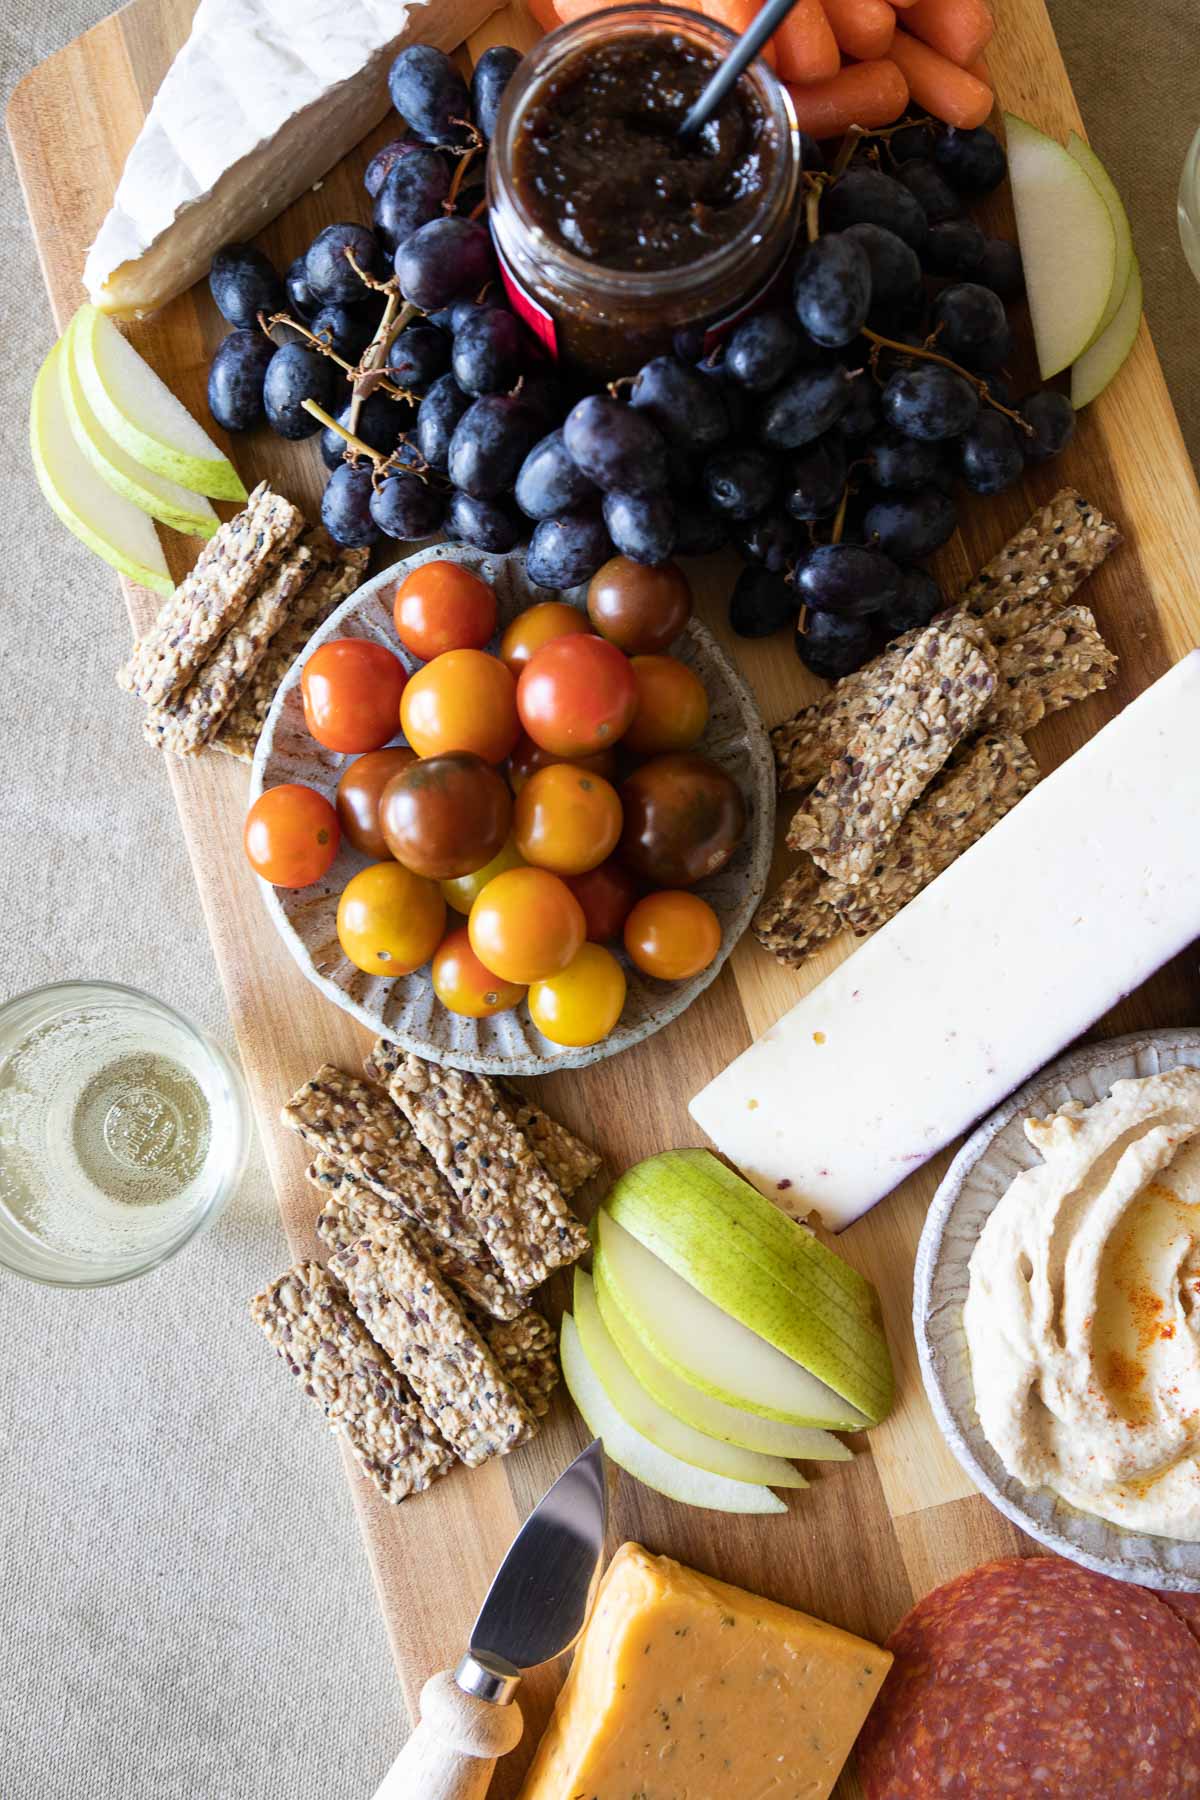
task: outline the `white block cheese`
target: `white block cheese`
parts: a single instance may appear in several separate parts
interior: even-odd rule
[[[423,41],[450,51],[494,12],[497,0],[412,0],[200,0],[189,37],[170,68],[128,158],[110,213],[88,255],[83,279],[93,304],[112,314],[138,317],[162,305],[206,273],[212,254],[223,243],[250,238],[337,163],[387,113],[387,72],[396,53],[409,42]]]
[[[813,1211],[834,1230],[846,1227],[1200,934],[1200,651],[1194,651],[1123,711],[692,1101],[690,1112],[719,1148],[760,1190],[799,1217]]]

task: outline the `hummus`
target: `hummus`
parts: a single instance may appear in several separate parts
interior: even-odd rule
[[[984,1433],[1011,1475],[1029,1487],[1049,1487],[1070,1504],[1131,1530],[1200,1542],[1200,1069],[1180,1069],[1154,1077],[1116,1082],[1107,1098],[1089,1108],[1073,1101],[1048,1120],[1026,1120],[1025,1133],[1043,1158],[1041,1165],[1017,1176],[994,1209],[972,1254],[964,1316],[978,1416]]]

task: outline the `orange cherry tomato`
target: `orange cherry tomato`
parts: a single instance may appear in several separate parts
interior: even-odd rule
[[[585,940],[586,924],[582,908],[561,878],[546,870],[522,867],[503,872],[491,881],[474,902],[468,921],[471,947],[486,967],[504,980],[526,984],[565,970]]]
[[[440,886],[447,904],[460,914],[468,915],[475,900],[486,885],[497,875],[513,868],[525,866],[513,840],[510,836],[496,856],[482,867],[463,876],[441,881]]]
[[[338,784],[336,802],[338,817],[344,835],[354,848],[378,861],[391,856],[379,826],[379,808],[382,792],[392,778],[416,761],[415,751],[406,746],[397,746],[367,753],[346,765]]]
[[[586,756],[562,759],[538,745],[523,732],[507,763],[509,784],[515,794],[519,793],[524,784],[536,771],[556,762],[569,761],[571,766],[600,775],[609,781],[614,778],[617,766],[615,749],[604,749]]]
[[[301,682],[305,719],[310,734],[325,747],[343,753],[359,754],[379,749],[397,734],[400,702],[408,678],[401,662],[387,647],[367,639],[343,638],[320,646],[305,663]]]
[[[510,790],[497,770],[472,753],[456,752],[417,760],[390,781],[381,798],[379,812],[380,826],[392,857],[416,873],[438,882],[468,875],[490,862],[503,849],[512,822],[513,804]]]
[[[382,862],[365,868],[348,883],[341,896],[337,914],[337,934],[344,953],[354,965],[368,974],[390,977],[406,975],[423,966],[433,954],[444,932],[445,904],[438,885],[417,875],[395,862]]]
[[[687,625],[692,609],[692,593],[684,572],[673,562],[655,566],[642,565],[618,555],[602,566],[590,580],[587,598],[587,612],[594,629],[629,654],[664,652]]]
[[[484,649],[496,632],[497,608],[494,592],[484,580],[463,565],[442,558],[425,563],[412,571],[397,588],[394,601],[394,621],[397,634],[407,650],[423,661],[429,661],[446,652],[461,649]]]
[[[562,601],[546,601],[532,606],[521,613],[509,624],[502,637],[499,649],[501,659],[516,679],[538,649],[548,642],[561,636],[591,633],[592,628],[585,612]]]
[[[566,1047],[584,1047],[600,1041],[610,1033],[620,1017],[626,994],[626,976],[612,952],[591,942],[585,943],[564,971],[531,984],[528,994],[529,1011],[535,1025],[551,1042]]]
[[[708,721],[709,705],[705,687],[694,671],[675,658],[663,655],[638,655],[630,660],[638,692],[637,709],[623,740],[624,746],[637,754],[654,755],[691,748],[701,737]]]
[[[492,765],[501,762],[510,754],[520,733],[513,678],[501,661],[477,649],[459,649],[441,654],[414,674],[405,688],[400,706],[400,721],[407,740],[421,758],[454,751],[470,751]]]
[[[624,945],[631,960],[643,973],[668,981],[687,980],[709,966],[719,952],[722,938],[721,924],[712,908],[696,894],[678,890],[661,890],[645,896],[634,906],[624,924]]]
[[[519,791],[513,814],[513,836],[525,863],[564,875],[579,875],[595,867],[609,856],[619,840],[623,818],[616,788],[604,778],[566,763],[554,763],[535,772]]]
[[[620,938],[625,920],[642,892],[640,886],[630,872],[613,858],[582,874],[567,878],[567,884],[583,908],[588,939],[597,943]]]
[[[328,800],[305,785],[288,783],[267,789],[250,808],[245,821],[243,838],[245,854],[255,872],[274,885],[289,888],[302,888],[320,879],[329,870],[337,855],[341,836],[337,814]]]
[[[451,931],[438,947],[432,962],[432,981],[435,995],[448,1010],[459,1015],[474,1018],[485,1018],[515,1008],[525,996],[526,988],[521,984],[502,981],[481,963],[470,945],[468,927],[464,924]]]
[[[588,634],[556,638],[536,652],[519,677],[516,696],[522,726],[535,743],[561,757],[583,756],[615,744],[627,730],[636,710],[637,688],[628,659],[614,644]]]

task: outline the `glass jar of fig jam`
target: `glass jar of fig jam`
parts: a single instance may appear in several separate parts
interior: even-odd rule
[[[770,287],[789,253],[796,226],[800,164],[798,132],[790,99],[761,58],[746,72],[703,131],[690,141],[680,140],[677,127],[734,40],[725,27],[677,7],[629,5],[593,14],[548,35],[527,55],[506,89],[487,166],[490,222],[511,302],[542,342],[572,373],[603,379],[630,372],[686,335],[697,356]]]

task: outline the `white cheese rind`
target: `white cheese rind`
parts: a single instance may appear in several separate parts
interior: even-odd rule
[[[813,1211],[833,1230],[849,1225],[1200,934],[1200,651],[1194,651],[1129,706],[698,1095],[689,1110],[717,1146],[761,1191],[799,1217]]]
[[[387,72],[397,51],[414,40],[453,50],[495,10],[496,0],[408,0],[200,0],[190,35],[169,70],[129,156],[111,208],[87,259],[83,278],[93,304],[112,315],[141,316],[164,304],[206,273],[212,254],[223,243],[250,238],[325,174],[384,117],[388,107]]]

